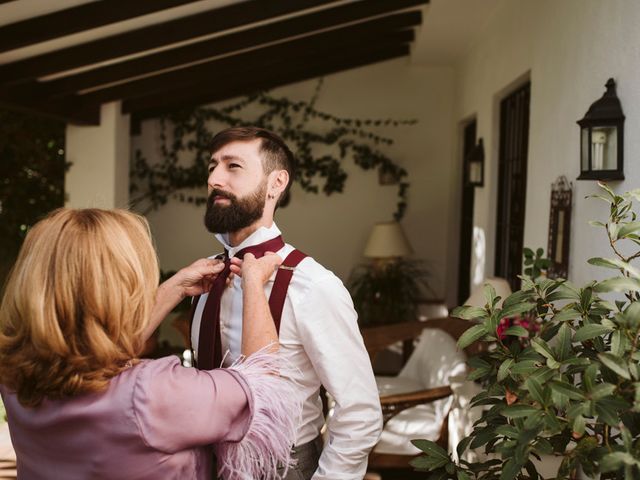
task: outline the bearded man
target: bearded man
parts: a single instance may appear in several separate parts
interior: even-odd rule
[[[293,452],[298,464],[287,472],[286,480],[360,480],[365,476],[368,454],[379,439],[382,421],[378,394],[370,362],[357,325],[357,317],[350,295],[338,277],[311,258],[283,241],[281,232],[274,222],[274,214],[279,204],[288,194],[293,177],[294,156],[282,139],[270,131],[254,127],[234,127],[220,132],[213,138],[208,180],[208,197],[205,226],[225,248],[225,254],[217,257],[229,264],[229,259],[250,252],[258,257],[272,251],[284,260],[265,288],[274,321],[279,332],[280,350],[295,367],[291,377],[304,399],[303,411]],[[209,369],[235,361],[240,356],[242,332],[242,293],[240,280],[222,273],[211,291],[194,302],[191,337],[198,368]],[[323,385],[335,401],[334,411],[328,423],[328,434],[324,443],[320,431],[325,422],[320,394]]]

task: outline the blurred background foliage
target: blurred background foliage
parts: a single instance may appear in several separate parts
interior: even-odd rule
[[[0,281],[3,285],[7,274],[13,263],[28,229],[46,213],[64,204],[64,177],[69,165],[65,160],[65,123],[37,116],[0,109],[0,188]]]

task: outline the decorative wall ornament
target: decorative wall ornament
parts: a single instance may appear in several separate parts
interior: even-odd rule
[[[416,120],[371,119],[341,118],[314,108],[322,85],[321,78],[310,101],[293,101],[285,97],[275,97],[266,91],[251,95],[235,103],[221,108],[203,107],[175,112],[160,118],[161,130],[160,136],[162,160],[151,165],[140,151],[136,151],[131,172],[131,204],[146,213],[167,203],[170,198],[199,205],[206,203],[206,196],[195,194],[189,190],[204,187],[210,155],[209,146],[214,133],[206,126],[213,120],[230,126],[253,125],[277,132],[291,148],[297,160],[295,181],[307,192],[330,195],[344,191],[347,175],[342,163],[347,157],[364,170],[377,169],[387,184],[397,185],[398,201],[394,219],[399,221],[405,213],[409,185],[406,171],[391,160],[379,147],[393,145],[393,139],[373,133],[375,127],[394,127],[414,125]],[[312,126],[310,120],[316,120]]]
[[[572,183],[568,181],[565,176],[559,176],[556,181],[552,183],[550,209],[548,246],[547,250],[548,256],[552,263],[547,272],[548,277],[553,278],[567,278],[569,265],[570,239],[572,200]]]

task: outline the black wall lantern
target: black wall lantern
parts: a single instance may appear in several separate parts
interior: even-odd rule
[[[620,101],[616,94],[616,83],[611,77],[606,84],[606,91],[602,97],[591,105],[584,118],[577,122],[581,128],[581,173],[577,180],[624,180],[623,163],[623,131],[625,117],[622,110]]]
[[[468,185],[482,187],[484,184],[484,152],[483,139],[479,137],[478,143],[471,149],[466,158],[466,176]]]

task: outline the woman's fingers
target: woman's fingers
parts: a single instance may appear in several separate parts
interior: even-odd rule
[[[224,262],[218,259],[198,259],[190,265],[182,269],[172,278],[183,291],[183,295],[188,296],[200,295],[210,290],[216,277],[224,268]]]
[[[237,257],[232,257],[230,260],[230,269],[232,274],[235,275],[241,276],[242,274],[242,266],[243,260]]]
[[[253,254],[247,253],[244,258],[241,268],[243,280],[246,281],[247,277],[251,280],[257,280],[263,283],[267,282],[273,273],[282,262],[282,259],[277,255],[271,252],[267,252],[264,256],[257,260]]]
[[[266,252],[265,256],[264,256],[262,261],[267,263],[267,265],[269,265],[275,270],[282,264],[283,260],[280,256],[273,252]]]

